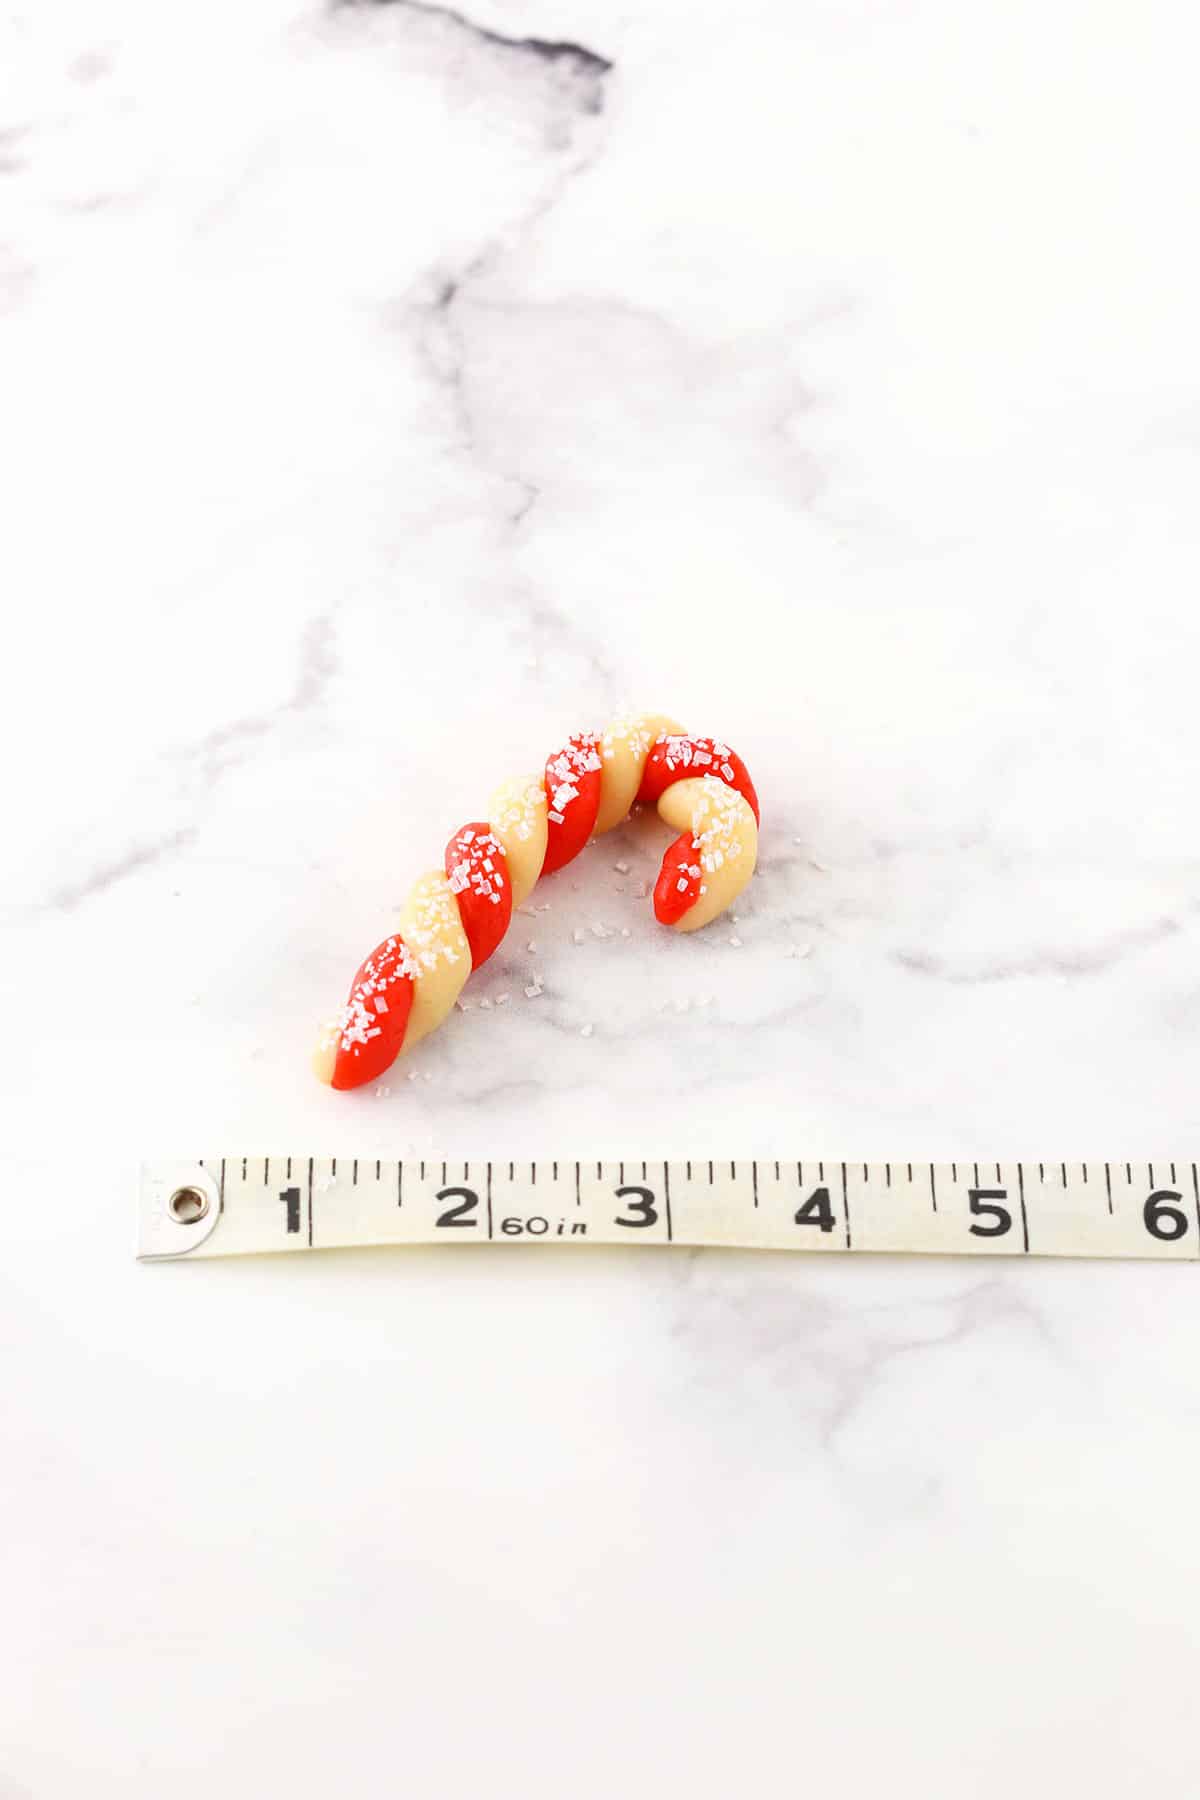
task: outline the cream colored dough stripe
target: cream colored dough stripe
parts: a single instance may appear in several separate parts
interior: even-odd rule
[[[848,1163],[833,1161],[404,1161],[284,1155],[148,1164],[142,1174],[137,1255],[155,1260],[377,1245],[572,1244],[718,1246],[800,1252],[1200,1259],[1200,1179],[1191,1160],[1111,1163]]]

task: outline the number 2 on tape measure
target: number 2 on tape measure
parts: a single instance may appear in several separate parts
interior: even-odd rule
[[[479,1203],[479,1195],[467,1187],[450,1187],[439,1190],[437,1200],[442,1203],[452,1198],[457,1202],[438,1214],[436,1221],[437,1228],[449,1228],[476,1229],[479,1221],[474,1215]]]

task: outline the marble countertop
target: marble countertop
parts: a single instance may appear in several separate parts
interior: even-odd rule
[[[11,608],[5,682],[4,1185],[0,1294],[1,1795],[7,1800],[358,1795],[884,1793],[902,1800],[1186,1791],[1200,1776],[1195,1730],[1200,1279],[1193,1267],[697,1254],[366,1252],[151,1268],[131,1260],[136,1162],[150,1154],[253,1152],[1190,1159],[1200,1142],[1197,257],[1189,234],[1200,148],[1184,10],[1039,0],[986,8],[841,0],[475,0],[467,7],[216,0],[203,8],[16,2],[0,27],[1,585]],[[662,834],[634,823],[554,879],[469,992],[511,1004],[457,1014],[383,1090],[335,1096],[308,1075],[309,1037],[417,875],[496,784],[628,700],[729,738],[753,770],[765,812],[760,869],[732,929],[666,939],[635,892]]]

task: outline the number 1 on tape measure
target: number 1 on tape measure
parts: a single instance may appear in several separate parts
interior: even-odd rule
[[[580,1243],[701,1246],[823,1252],[1200,1259],[1200,1179],[1192,1162],[1116,1163],[851,1163],[828,1161],[406,1161],[295,1156],[232,1157],[150,1165],[143,1171],[137,1255],[152,1260],[377,1245]]]

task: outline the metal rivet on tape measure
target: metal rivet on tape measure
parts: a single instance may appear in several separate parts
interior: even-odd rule
[[[175,1222],[181,1224],[194,1223],[203,1218],[209,1209],[209,1199],[202,1189],[190,1185],[174,1189],[167,1202],[168,1211]]]
[[[276,1157],[232,1157],[151,1164],[142,1173],[137,1254],[150,1260],[376,1245],[548,1243],[700,1246],[822,1252],[1200,1259],[1200,1177],[1192,1161],[1093,1163],[1040,1162],[860,1163],[823,1160],[541,1160],[533,1162],[320,1158],[294,1154]]]

